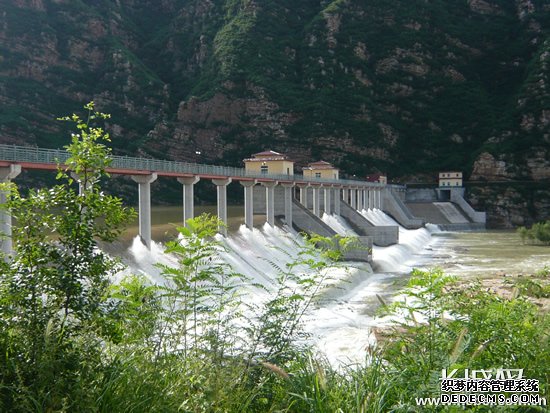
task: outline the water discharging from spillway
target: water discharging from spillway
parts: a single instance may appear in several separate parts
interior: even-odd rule
[[[374,247],[372,268],[368,263],[350,262],[330,270],[330,280],[306,318],[306,329],[311,335],[311,341],[333,364],[355,362],[364,363],[368,347],[376,343],[370,327],[386,323],[385,319],[374,316],[381,299],[389,301],[404,284],[413,262],[415,266],[424,261],[428,262],[429,255],[422,252],[431,240],[431,231],[435,230],[435,226],[428,229],[409,230],[399,227],[400,244],[387,247]],[[273,227],[266,224],[260,229],[249,230],[244,225],[227,237],[216,236],[226,250],[220,253],[224,261],[232,266],[234,270],[248,277],[251,284],[262,285],[265,289],[247,288],[246,294],[250,294],[256,303],[265,300],[274,289],[273,280],[277,272],[275,264],[282,268],[297,258],[303,240],[293,229]],[[155,264],[161,263],[177,267],[177,259],[164,253],[162,244],[154,242],[149,252],[136,236],[130,248],[110,252],[120,256],[130,267],[127,272],[142,273],[153,282],[162,284],[164,280]],[[324,215],[323,220],[340,235],[355,235],[353,231],[341,217]],[[399,225],[381,211],[376,209],[361,211],[375,225]]]

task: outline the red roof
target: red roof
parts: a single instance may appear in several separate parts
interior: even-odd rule
[[[285,155],[271,150],[267,150],[269,151],[265,151],[251,155],[254,157],[258,157],[273,156],[281,156],[285,157]]]
[[[338,169],[328,162],[321,160],[319,161],[313,162],[308,164],[308,167],[302,169],[316,170],[323,169]]]
[[[274,161],[280,161],[285,160],[291,162],[287,157],[285,154],[283,154],[270,150],[266,151],[265,151],[258,153],[252,155],[252,158],[247,158],[242,161],[247,162],[253,162]]]
[[[366,180],[368,182],[377,182],[379,181],[381,177],[386,177],[386,175],[382,173],[379,173],[375,174],[367,175]]]

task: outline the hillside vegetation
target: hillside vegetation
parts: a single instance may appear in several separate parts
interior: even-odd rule
[[[550,177],[550,95],[548,90],[550,50],[550,7],[545,0],[395,0],[276,1],[238,0],[141,0],[101,1],[5,0],[0,7],[0,100],[0,141],[60,148],[63,144],[57,127],[47,126],[52,118],[92,98],[101,110],[112,112],[119,121],[112,125],[116,152],[240,166],[242,158],[267,148],[287,153],[301,165],[320,158],[336,163],[346,173],[360,176],[382,170],[401,181],[433,178],[438,170],[461,170],[474,180],[546,182]],[[504,225],[530,223],[550,215],[550,194],[543,190],[534,201],[519,203],[520,191],[513,189],[479,190],[474,200]],[[516,211],[504,215],[503,202]]]

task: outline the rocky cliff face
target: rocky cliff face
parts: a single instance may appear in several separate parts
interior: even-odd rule
[[[472,180],[486,182],[546,182],[550,177],[550,103],[549,94],[550,35],[550,7],[545,0],[470,0],[462,2],[361,1],[355,0],[160,0],[74,1],[62,0],[4,0],[0,5],[0,142],[59,147],[67,141],[63,129],[51,119],[71,111],[92,98],[101,110],[113,113],[114,148],[120,153],[148,155],[173,159],[236,165],[251,153],[268,148],[284,152],[301,164],[320,158],[333,162],[350,175],[386,171],[393,178],[434,175],[440,170],[463,170]],[[525,222],[550,216],[547,203],[535,200],[523,206],[510,187],[497,186],[474,194],[476,202],[487,207],[499,225],[516,224],[521,216]]]

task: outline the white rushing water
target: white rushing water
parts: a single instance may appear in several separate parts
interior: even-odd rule
[[[334,364],[363,363],[369,347],[376,343],[370,327],[385,324],[387,320],[376,317],[375,312],[381,299],[390,300],[402,286],[413,265],[418,266],[429,262],[429,252],[426,248],[433,240],[430,234],[438,228],[434,226],[410,231],[399,226],[399,244],[387,247],[374,247],[372,268],[368,263],[346,263],[341,267],[329,269],[330,280],[306,318],[306,329],[311,335],[311,342]],[[276,266],[283,268],[296,259],[303,244],[301,237],[293,229],[273,227],[266,224],[260,229],[251,230],[243,226],[227,237],[217,236],[217,240],[222,244],[226,251],[220,253],[223,261],[230,264],[234,270],[247,276],[252,284],[261,285],[266,289],[248,288],[246,292],[256,303],[265,300],[274,289],[273,280],[277,271]],[[139,272],[146,275],[152,282],[161,284],[165,282],[155,264],[160,263],[176,266],[178,260],[164,252],[162,244],[153,242],[151,251],[147,250],[137,236],[128,250],[115,252],[130,266],[128,272]],[[340,235],[357,235],[341,217],[325,214],[323,220]],[[360,211],[364,216],[376,225],[399,225],[379,209]]]

